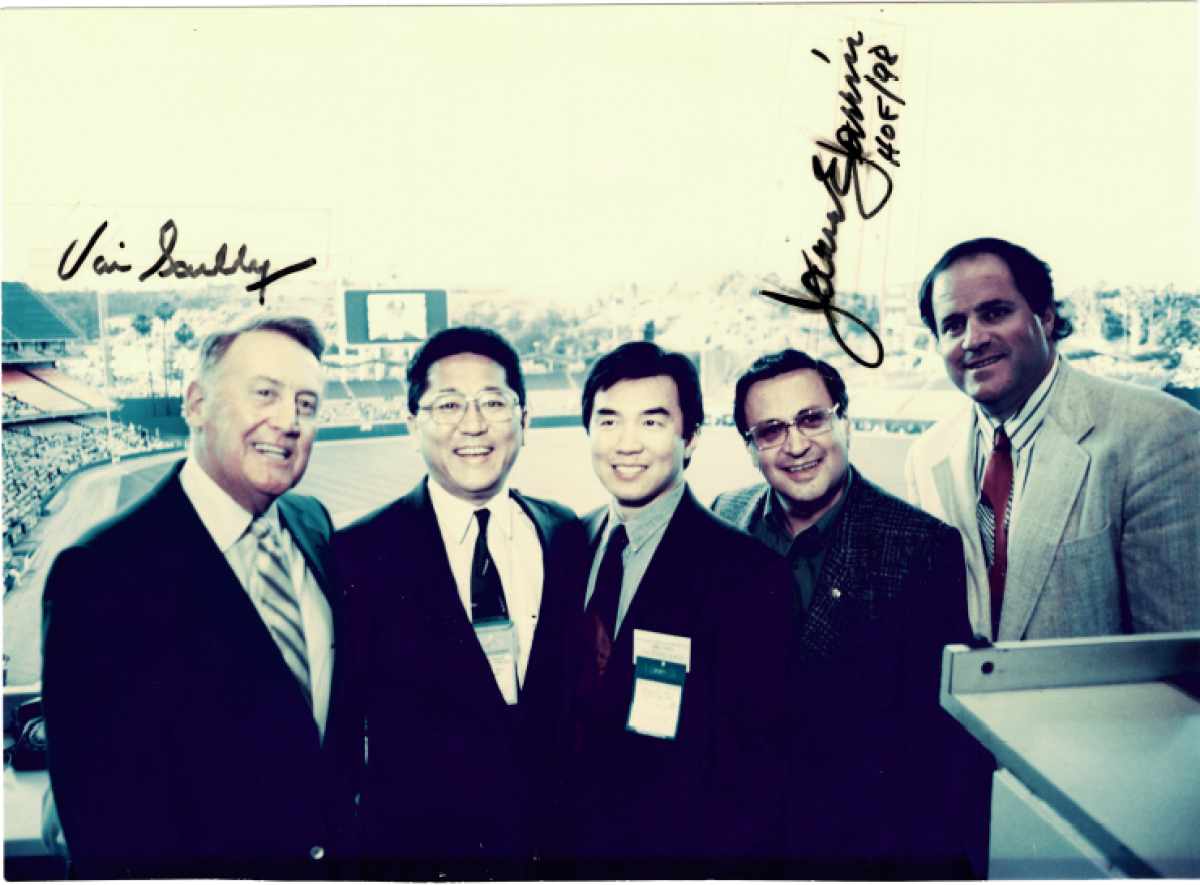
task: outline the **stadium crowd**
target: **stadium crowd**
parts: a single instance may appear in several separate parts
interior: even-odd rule
[[[5,427],[3,434],[4,494],[4,572],[5,594],[14,588],[24,568],[24,560],[12,553],[40,520],[43,501],[55,490],[64,478],[80,468],[111,458],[172,447],[176,444],[148,434],[145,430],[118,423],[113,423],[111,435],[103,428],[94,428],[68,420],[35,426]],[[5,395],[5,409],[7,414],[11,398]]]

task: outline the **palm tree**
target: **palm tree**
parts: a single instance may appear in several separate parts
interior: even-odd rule
[[[182,322],[175,330],[176,347],[176,351],[180,348],[186,348],[195,338],[194,332],[186,322]],[[181,396],[181,410],[183,405],[182,398],[184,395],[182,382],[183,378],[183,372],[177,365],[173,369],[173,377],[179,381]]]
[[[144,314],[138,314],[132,323],[132,327],[137,333],[141,337],[146,339],[148,365],[152,406],[152,414],[154,411],[154,398],[153,371],[151,358],[150,341],[149,337],[153,328],[153,322],[151,318]]]
[[[168,401],[168,414],[169,412],[169,403],[170,395],[169,386],[167,378],[168,374],[167,369],[167,354],[166,325],[174,315],[177,310],[167,302],[162,302],[155,310],[155,315],[162,321],[163,327],[162,341],[163,359],[162,359],[164,382],[165,395]]]

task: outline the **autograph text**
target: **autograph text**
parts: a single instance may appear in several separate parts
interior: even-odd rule
[[[846,40],[847,50],[843,57],[849,71],[844,79],[848,89],[837,94],[846,102],[841,109],[845,119],[835,134],[835,143],[818,139],[818,148],[833,155],[824,163],[820,151],[812,157],[813,174],[824,186],[834,208],[825,216],[828,224],[811,250],[819,265],[804,250],[805,271],[801,276],[803,291],[787,289],[782,293],[760,289],[762,295],[803,310],[824,312],[834,338],[846,353],[863,366],[875,368],[882,364],[884,356],[883,342],[865,321],[834,305],[838,228],[847,219],[844,201],[853,189],[858,215],[865,221],[879,215],[892,196],[893,182],[887,167],[899,168],[896,123],[900,117],[898,107],[906,103],[886,85],[900,78],[892,69],[899,60],[899,55],[890,53],[886,45],[873,46],[867,52],[877,60],[868,75],[860,76],[856,66],[859,62],[858,50],[865,42],[861,31]],[[874,342],[878,356],[872,361],[855,353],[838,330],[836,315],[841,315],[861,326]],[[877,115],[882,124],[874,140],[876,159],[869,156],[863,145],[868,137],[863,109],[864,95],[858,85],[864,80],[875,89]],[[863,181],[868,173],[863,170],[874,170],[882,177],[884,191],[873,203],[867,196]],[[813,54],[829,63],[825,55],[814,49]]]
[[[234,274],[239,271],[259,275],[259,280],[247,286],[246,292],[259,292],[259,303],[264,304],[267,287],[272,283],[291,274],[308,269],[316,264],[316,258],[312,257],[271,273],[269,260],[246,259],[247,246],[243,243],[230,265],[226,266],[228,245],[224,244],[217,250],[211,268],[202,263],[194,266],[172,256],[178,237],[178,230],[173,220],[168,220],[160,229],[159,242],[160,254],[155,262],[137,277],[141,283],[156,274],[161,278],[173,277],[180,279]],[[96,230],[69,270],[65,269],[78,242],[73,240],[64,251],[58,267],[59,278],[64,281],[72,279],[89,256],[108,224],[105,220]],[[133,267],[115,260],[107,262],[101,253],[92,262],[93,271],[98,275],[129,272]],[[123,249],[126,245],[121,241],[118,246]]]

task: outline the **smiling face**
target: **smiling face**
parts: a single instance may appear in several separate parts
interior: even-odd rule
[[[794,535],[813,523],[839,500],[844,490],[848,463],[849,426],[843,415],[831,415],[831,427],[811,440],[794,427],[789,428],[782,446],[760,451],[753,442],[748,443],[748,450],[752,460],[769,484],[781,496]],[[807,410],[833,407],[833,402],[820,375],[815,370],[803,369],[756,382],[748,390],[745,407],[747,424],[750,428],[769,420],[788,422]]]
[[[517,396],[507,385],[503,366],[488,357],[471,353],[461,353],[438,360],[431,365],[417,415],[409,417],[409,428],[415,449],[422,454],[430,477],[455,498],[483,505],[498,493],[511,470],[523,441],[523,434],[527,427],[528,411],[517,405]],[[475,403],[470,401],[459,424],[439,424],[434,421],[427,407],[445,394],[459,394],[472,401],[487,391],[510,397],[512,421],[491,423],[484,419]]]
[[[260,329],[238,335],[215,368],[189,386],[186,399],[186,419],[193,433],[192,456],[212,479],[239,504],[254,515],[262,515],[277,497],[295,486],[303,478],[316,432],[316,415],[324,381],[319,362],[311,351],[285,334]]]
[[[699,427],[688,442],[683,439],[683,416],[674,379],[664,375],[647,378],[624,380],[596,394],[588,430],[595,470],[601,482],[614,497],[622,519],[629,519],[682,482],[685,458],[690,458],[698,441]]]
[[[1018,410],[1049,372],[1055,347],[1050,337],[1054,324],[1054,307],[1050,306],[1043,317],[1035,315],[1015,285],[1006,263],[995,255],[985,254],[957,261],[934,280],[932,302],[939,349],[953,383],[997,420],[1004,421]]]

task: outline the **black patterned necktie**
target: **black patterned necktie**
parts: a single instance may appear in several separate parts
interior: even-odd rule
[[[616,626],[624,572],[623,553],[628,543],[628,537],[624,524],[618,526],[611,532],[597,576],[591,599],[587,608],[587,612],[595,614],[603,626],[611,643],[615,643]]]
[[[501,580],[487,544],[487,529],[491,511],[485,508],[476,511],[475,515],[478,521],[478,533],[472,562],[471,581],[471,601],[472,623],[508,619],[508,612]]]
[[[295,676],[311,708],[312,704],[311,678],[302,618],[296,593],[278,537],[267,519],[259,517],[252,522],[249,530],[258,543],[252,577],[252,597],[259,601],[258,608],[289,668]]]

